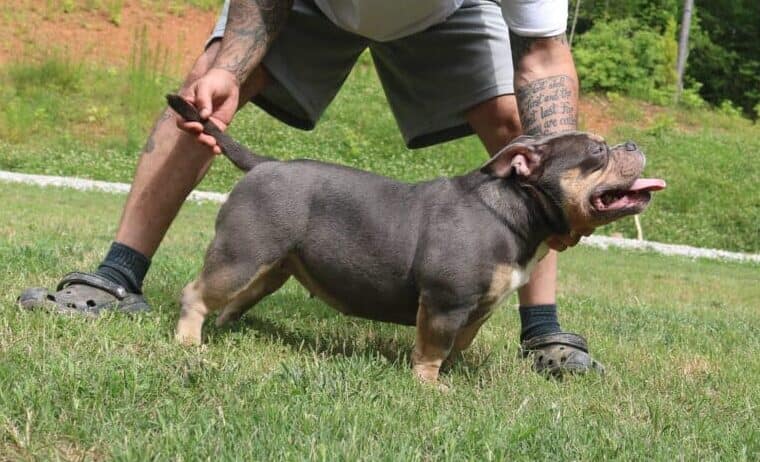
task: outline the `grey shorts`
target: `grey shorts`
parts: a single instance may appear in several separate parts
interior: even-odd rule
[[[418,33],[388,42],[376,42],[344,30],[333,24],[311,0],[296,0],[285,27],[264,58],[263,64],[274,79],[252,101],[271,115],[292,126],[308,130],[313,129],[322,114],[333,99],[361,53],[368,47],[387,98],[408,148],[420,148],[473,134],[464,114],[469,108],[496,96],[513,93],[513,69],[508,32],[499,3],[493,0],[465,0],[462,6],[443,22]],[[226,5],[209,41],[223,36],[226,19]]]

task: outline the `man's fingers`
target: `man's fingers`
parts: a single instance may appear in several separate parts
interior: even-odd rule
[[[225,131],[227,127],[227,124],[219,119],[213,116],[209,118],[210,121],[214,123],[214,125],[222,131]]]
[[[177,118],[177,124],[178,128],[193,134],[201,134],[203,131],[203,126],[198,122],[188,122],[183,119]]]
[[[205,82],[205,80],[201,80],[196,87],[194,104],[200,115],[201,119],[207,119],[211,116],[213,108],[212,99],[213,101],[212,89]]]
[[[197,140],[203,144],[213,148],[213,147],[217,146],[216,139],[211,136],[207,134],[203,133],[202,133],[197,136]]]

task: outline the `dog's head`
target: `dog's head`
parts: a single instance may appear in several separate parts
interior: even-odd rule
[[[513,179],[523,186],[530,189],[562,210],[567,227],[573,233],[588,234],[595,228],[625,216],[642,212],[647,206],[651,198],[651,192],[665,188],[664,180],[639,178],[645,165],[645,156],[632,141],[611,147],[600,136],[582,132],[566,132],[561,134],[539,137],[520,136],[508,145],[481,167],[481,171],[493,176]]]

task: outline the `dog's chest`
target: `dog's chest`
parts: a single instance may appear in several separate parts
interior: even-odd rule
[[[543,242],[538,248],[533,257],[523,266],[505,263],[501,264],[496,264],[491,275],[491,281],[486,292],[481,299],[481,307],[489,311],[495,307],[508,295],[527,283],[536,264],[545,256],[548,251],[548,246]]]

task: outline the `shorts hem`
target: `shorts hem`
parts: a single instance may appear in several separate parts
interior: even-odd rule
[[[453,120],[450,116],[447,121],[441,120],[415,130],[406,131],[416,133],[404,139],[408,148],[415,149],[431,146],[464,137],[474,134],[474,130],[465,119],[464,112],[477,105],[496,97],[514,94],[513,81],[493,85],[476,93],[472,96],[465,98],[458,98],[445,105],[454,109],[446,112],[450,114],[458,114],[460,120]],[[441,130],[442,125],[447,127]]]
[[[269,115],[292,127],[303,130],[310,131],[314,129],[316,125],[314,121],[299,117],[283,109],[279,106],[261,95],[256,95],[250,101]]]
[[[411,138],[406,144],[409,149],[418,149],[432,146],[468,136],[474,134],[474,131],[468,122],[459,125],[433,132]]]

